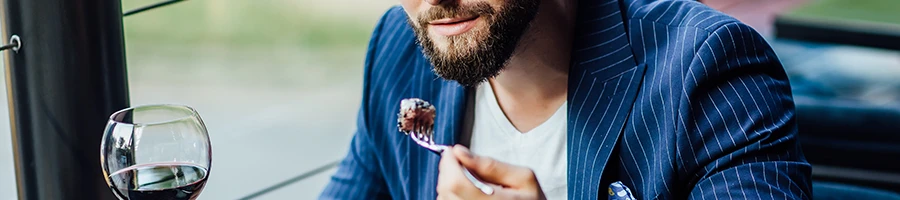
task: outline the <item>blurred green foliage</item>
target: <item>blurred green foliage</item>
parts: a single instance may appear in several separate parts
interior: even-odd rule
[[[258,46],[300,46],[310,48],[360,48],[366,45],[373,26],[380,15],[391,4],[395,4],[396,0],[191,0],[149,11],[125,18],[125,35],[129,43],[209,45],[237,47]],[[885,22],[900,24],[900,0],[810,0],[810,2],[792,11],[788,15],[809,16],[820,18],[851,19]],[[154,3],[149,0],[123,0],[123,11]],[[357,9],[347,9],[343,7],[351,7]]]
[[[807,17],[824,18],[842,20],[859,20],[891,23],[900,25],[900,0],[809,0],[810,2],[790,12],[789,15]]]
[[[173,44],[230,46],[235,47],[260,46],[300,46],[312,48],[340,48],[365,46],[378,17],[377,13],[386,10],[373,8],[368,12],[346,12],[339,9],[321,9],[331,1],[323,0],[190,0],[126,17],[124,21],[126,39],[128,43],[151,43],[157,45]],[[154,3],[154,1],[123,0],[123,11]]]
[[[135,86],[166,85],[197,86],[201,84],[228,87],[264,87],[315,88],[328,84],[356,83],[360,79],[366,47],[373,29],[380,16],[391,6],[396,4],[397,0],[189,0],[125,17],[124,24],[127,63],[130,83]],[[122,6],[125,11],[152,4],[163,0],[122,0]]]

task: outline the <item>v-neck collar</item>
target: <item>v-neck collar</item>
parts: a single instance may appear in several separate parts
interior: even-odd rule
[[[486,103],[491,119],[503,130],[507,130],[516,137],[527,137],[534,134],[538,134],[550,132],[556,129],[563,128],[565,127],[567,102],[565,102],[549,117],[539,125],[526,132],[522,132],[517,129],[502,110],[497,99],[491,82],[486,82],[479,85],[476,92],[476,109],[482,108],[477,103]],[[480,117],[488,117],[486,116],[477,116]],[[563,122],[561,123],[553,123],[555,122]]]

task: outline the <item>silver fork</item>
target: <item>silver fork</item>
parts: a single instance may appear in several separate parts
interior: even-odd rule
[[[450,149],[450,147],[445,145],[439,145],[434,143],[433,136],[433,130],[429,127],[420,127],[420,130],[413,131],[409,134],[410,138],[414,141],[419,145],[439,155],[439,156],[446,150]],[[469,170],[463,167],[463,172],[467,179],[475,185],[479,189],[485,194],[492,195],[494,191],[492,187],[482,182],[473,176]]]

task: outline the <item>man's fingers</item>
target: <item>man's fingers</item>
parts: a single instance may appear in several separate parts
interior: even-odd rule
[[[444,152],[440,161],[437,187],[438,199],[540,199],[541,193],[536,179],[533,173],[530,169],[503,163],[487,157],[481,157],[473,155],[464,147],[458,145]],[[490,185],[494,188],[494,192],[491,196],[487,196],[475,187],[463,174],[463,169],[467,169],[486,183]]]
[[[457,145],[452,148],[452,152],[461,164],[472,172],[481,179],[491,183],[502,185],[508,187],[516,188],[524,186],[523,184],[536,182],[536,178],[531,170],[527,168],[511,165],[486,157],[479,156],[472,154],[465,146]]]
[[[462,167],[459,162],[455,156],[451,151],[443,151],[439,165],[439,170],[437,188],[438,193],[455,193],[459,191],[464,187],[459,179],[463,176]]]
[[[439,194],[436,199],[437,200],[460,200],[463,199],[453,194]]]
[[[489,197],[484,195],[480,193],[476,194],[470,194],[470,195],[481,196],[473,199],[539,199],[532,195],[508,188],[504,188],[499,186],[493,185],[494,193]],[[449,192],[439,192],[436,200],[462,200],[465,199],[455,193]],[[472,199],[473,198],[468,198],[465,200]],[[473,197],[469,196],[467,197]]]
[[[443,199],[460,199],[460,197],[470,197],[483,195],[467,178],[466,180],[462,167],[454,154],[450,150],[443,152],[439,167],[438,181],[436,190],[439,196]]]
[[[449,151],[444,151],[441,156],[441,159],[439,163],[439,171],[442,173],[455,173],[462,173],[461,168],[459,162],[455,156]]]

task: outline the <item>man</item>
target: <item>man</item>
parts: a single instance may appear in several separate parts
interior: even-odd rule
[[[401,0],[402,7],[391,8],[381,19],[372,36],[366,60],[364,92],[355,135],[348,153],[320,198],[325,199],[603,199],[810,199],[810,169],[797,145],[797,130],[788,80],[773,50],[752,28],[695,1],[610,0]],[[422,148],[396,129],[400,100],[407,98],[420,98],[431,102],[437,109],[434,141],[439,144],[460,144],[438,156]],[[486,195],[464,176],[463,168],[494,187],[494,194]]]

